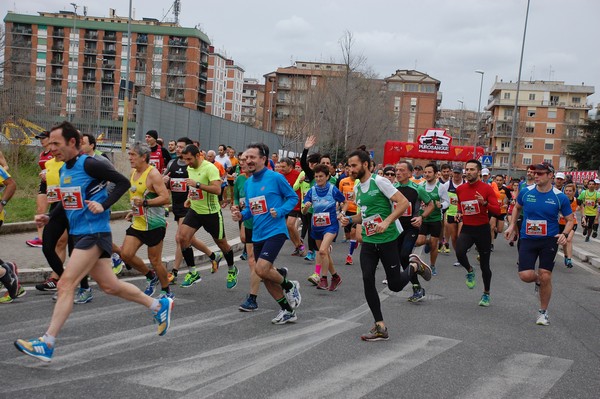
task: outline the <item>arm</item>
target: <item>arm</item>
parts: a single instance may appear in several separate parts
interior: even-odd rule
[[[489,211],[494,215],[499,215],[501,210],[497,195],[496,194],[492,188],[490,187],[485,198],[484,206],[485,205],[487,205]]]
[[[450,204],[450,200],[448,194],[448,183],[444,183],[446,184],[441,184],[438,190],[438,193],[440,197],[441,207],[444,210],[448,208]]]
[[[130,186],[129,180],[115,169],[112,165],[98,160],[94,158],[89,157],[85,160],[84,167],[85,172],[90,176],[101,181],[111,182],[116,185],[105,201],[101,205],[104,210],[109,209],[112,205],[118,201],[121,196],[127,192]]]
[[[274,209],[276,213],[276,217],[283,218],[287,216],[295,207],[299,200],[298,196],[291,186],[287,182],[284,177],[280,174],[275,174],[276,179],[274,183],[278,184],[281,194],[285,198],[285,202],[278,208]]]
[[[309,181],[313,180],[314,176],[314,173],[310,168],[307,161],[307,157],[309,149],[308,148],[304,148],[304,149],[301,156],[301,161],[300,161],[302,169],[305,175],[305,180],[309,180]]]
[[[165,205],[170,204],[170,195],[169,191],[164,184],[162,176],[158,170],[154,169],[149,174],[147,180],[151,184],[147,186],[152,189],[158,196],[158,197],[145,201],[147,207],[156,207]]]
[[[517,201],[516,200],[513,210],[510,221],[510,223],[507,229],[504,234],[506,239],[511,242],[517,233],[517,231],[515,231],[518,219],[522,209],[522,205]]]

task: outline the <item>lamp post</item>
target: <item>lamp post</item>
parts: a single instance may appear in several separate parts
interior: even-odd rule
[[[71,78],[70,80],[71,72],[71,54],[74,53],[77,58],[78,52],[75,45],[76,25],[77,11],[78,5],[75,3],[70,3],[74,9],[72,38],[71,42],[73,51],[69,51],[68,69],[68,81],[67,98],[67,102],[68,120],[71,122],[73,118],[72,100],[71,100],[73,92],[73,87],[71,87]],[[75,77],[73,86],[76,86],[77,80]],[[78,68],[75,67],[74,70],[77,75]],[[75,99],[76,102],[76,96]]]
[[[464,126],[464,101],[460,100],[456,100],[461,104],[461,117],[459,135],[459,145],[462,145],[462,138]]]
[[[478,114],[477,129],[475,135],[474,141],[473,158],[476,159],[477,147],[479,131],[480,127],[481,115],[481,106],[482,88],[483,84],[484,72],[483,70],[475,70],[475,73],[477,73],[481,75],[481,79],[479,97],[478,110]]]

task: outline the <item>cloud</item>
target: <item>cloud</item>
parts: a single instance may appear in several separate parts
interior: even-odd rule
[[[278,21],[275,25],[276,30],[280,33],[286,35],[293,36],[301,34],[305,34],[309,32],[313,29],[310,23],[301,17],[294,15],[292,17]]]

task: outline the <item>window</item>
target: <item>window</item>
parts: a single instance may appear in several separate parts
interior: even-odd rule
[[[534,101],[536,96],[535,93],[530,93],[529,95],[529,99],[530,101]]]
[[[504,93],[504,99],[510,99],[510,94],[511,93],[508,92]]]
[[[406,90],[412,92],[418,92],[418,84],[406,84]]]
[[[573,97],[572,100],[573,103],[577,104],[581,103],[581,98],[579,97]]]
[[[579,119],[579,113],[576,111],[571,111],[569,114],[569,120],[574,121],[578,121]]]
[[[551,159],[547,158],[544,158],[543,161],[544,162],[552,164],[552,159],[550,158]]]
[[[317,77],[313,76],[312,78],[311,76],[311,86],[314,87],[317,85]]]
[[[532,159],[528,157],[523,157],[522,159],[523,165],[531,165],[532,161]]]
[[[527,140],[529,141],[525,141],[524,145],[524,149],[532,149],[533,147],[533,140]]]
[[[553,134],[551,135],[555,134],[555,128],[553,127],[548,127],[546,130],[546,134]]]
[[[513,109],[505,109],[504,111],[504,115],[505,119],[511,119],[513,115]]]
[[[550,105],[558,105],[559,100],[559,96],[550,96]]]
[[[549,109],[548,114],[548,118],[551,119],[556,119],[557,115],[557,111],[555,110],[550,111]]]
[[[534,126],[526,126],[526,133],[534,133]]]
[[[554,142],[551,140],[546,140],[544,146],[544,150],[554,150]]]
[[[527,112],[527,116],[532,118],[536,116],[536,111],[534,110],[528,110]]]

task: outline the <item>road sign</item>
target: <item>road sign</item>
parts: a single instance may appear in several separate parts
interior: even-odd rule
[[[490,155],[483,155],[481,158],[481,162],[483,166],[487,167],[492,166],[493,162],[493,157]]]

